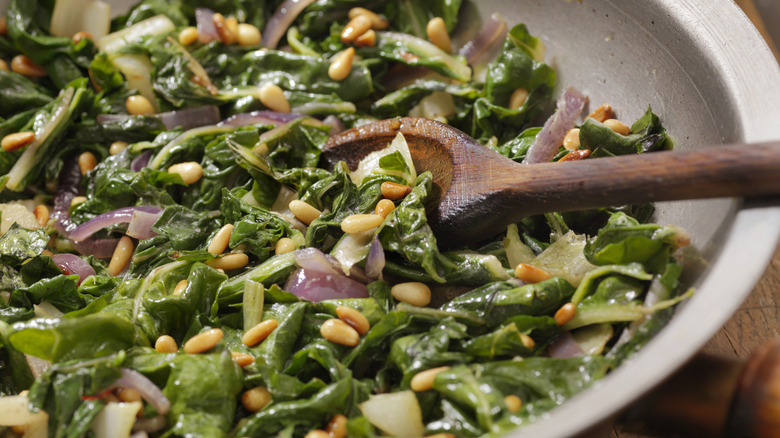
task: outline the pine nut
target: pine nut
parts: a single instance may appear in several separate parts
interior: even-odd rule
[[[25,147],[32,143],[35,139],[35,133],[30,131],[24,131],[6,135],[0,142],[0,147],[5,151],[10,152]]]
[[[139,95],[134,95],[128,97],[125,102],[126,109],[130,115],[148,115],[156,113],[151,102],[146,97]]]
[[[432,389],[435,378],[439,373],[449,370],[451,366],[442,366],[440,367],[432,368],[418,373],[411,379],[410,384],[411,389],[416,392],[423,392]]]
[[[183,348],[185,353],[190,354],[198,354],[209,350],[216,346],[220,340],[224,337],[224,332],[218,328],[212,328],[214,329],[209,329],[194,336],[185,343]]]
[[[364,232],[378,227],[385,220],[381,216],[374,214],[356,214],[348,216],[342,220],[341,225],[342,232],[343,231],[350,234]]]
[[[36,219],[39,224],[43,227],[49,222],[50,217],[50,213],[49,208],[42,204],[38,204],[34,209],[33,212]]]
[[[162,353],[174,353],[178,352],[178,347],[175,340],[171,336],[167,335],[163,335],[158,337],[155,343],[155,351]]]
[[[261,41],[261,35],[259,29],[253,25],[245,23],[238,24],[237,39],[238,45],[245,46],[252,46],[259,45]]]
[[[362,15],[357,15],[349,21],[342,31],[340,38],[343,43],[351,43],[358,37],[367,31],[372,28],[372,21],[368,16],[360,14]]]
[[[44,255],[52,258],[53,254],[50,250],[46,249],[44,249],[41,253],[41,255]]]
[[[347,435],[347,417],[341,414],[337,414],[331,419],[326,428],[326,430],[330,438],[345,438]]]
[[[525,263],[520,263],[515,269],[515,276],[526,283],[538,283],[549,279],[552,277],[544,270]]]
[[[576,150],[568,152],[565,156],[558,160],[558,162],[574,161],[586,159],[591,155],[591,151],[587,149],[581,150]]]
[[[342,320],[332,318],[323,323],[320,330],[321,335],[327,340],[334,343],[347,346],[356,346],[359,342],[359,335],[357,331]]]
[[[386,29],[389,25],[389,21],[372,11],[365,8],[359,7],[353,7],[348,13],[348,18],[353,19],[359,15],[363,15],[371,20],[371,28],[379,30]]]
[[[142,399],[141,395],[139,391],[133,388],[122,388],[117,395],[121,402],[140,402]]]
[[[374,47],[376,44],[376,32],[372,29],[370,29],[355,39],[354,44],[358,47]]]
[[[10,69],[6,61],[2,59],[0,59],[0,70],[6,71],[6,72],[10,71]]]
[[[7,19],[4,13],[0,18],[0,36],[4,36],[7,35]]]
[[[272,401],[272,397],[269,391],[264,387],[258,386],[244,392],[241,399],[242,405],[250,412],[254,413],[258,412],[268,405]]]
[[[336,310],[337,316],[343,321],[353,328],[361,335],[367,333],[370,328],[370,324],[367,318],[360,312],[353,308],[346,306],[339,306]]]
[[[10,429],[12,433],[18,436],[24,436],[26,433],[28,425],[13,425],[15,426],[10,426]]]
[[[410,186],[387,181],[383,182],[380,188],[382,194],[385,198],[393,201],[401,199],[410,193],[411,193],[412,189]]]
[[[72,40],[74,44],[78,44],[80,42],[85,39],[93,40],[93,37],[91,33],[85,31],[81,31],[76,33],[72,36]]]
[[[291,109],[290,104],[283,91],[279,86],[272,84],[264,84],[259,90],[259,99],[263,105],[273,111],[283,113],[289,113]]]
[[[88,151],[80,154],[78,158],[78,163],[80,170],[82,176],[86,175],[86,173],[94,169],[97,165],[97,160],[94,154]]]
[[[183,29],[179,34],[178,39],[179,43],[183,46],[187,46],[195,43],[198,39],[199,35],[196,27],[190,26]]]
[[[87,198],[83,196],[76,196],[72,198],[71,201],[70,207],[72,208],[78,205],[87,201]]]
[[[567,132],[564,138],[563,143],[564,148],[571,151],[578,150],[580,145],[580,128],[573,128]]]
[[[238,269],[246,266],[249,262],[248,256],[243,253],[231,253],[220,257],[209,260],[205,263],[209,266],[215,269],[221,269],[225,271]]]
[[[255,362],[255,359],[251,355],[244,353],[235,352],[231,352],[232,360],[236,362],[239,366],[243,368]]]
[[[245,332],[242,338],[242,343],[247,346],[251,347],[260,343],[268,337],[278,326],[278,321],[274,319],[270,319],[261,322]]]
[[[525,347],[529,349],[533,349],[536,345],[534,340],[529,336],[525,334],[521,333],[520,336],[521,341]]]
[[[522,408],[522,400],[518,396],[514,395],[508,395],[504,397],[504,402],[507,408],[511,413],[515,413],[519,412]]]
[[[607,119],[602,123],[613,131],[621,135],[628,135],[630,132],[630,127],[629,127],[620,121],[616,119]]]
[[[523,106],[527,99],[528,99],[529,93],[527,89],[521,87],[515,90],[510,97],[509,104],[509,109],[516,110]]]
[[[353,47],[349,47],[334,56],[328,70],[328,74],[331,79],[335,81],[340,81],[346,79],[349,75],[351,71],[354,59],[355,51]]]
[[[179,174],[182,178],[183,184],[190,185],[200,180],[203,174],[203,168],[198,162],[184,162],[182,163],[174,164],[167,169],[167,172]]]
[[[122,236],[119,241],[115,249],[107,269],[111,275],[116,276],[122,272],[128,264],[134,251],[134,244],[130,237],[126,236]]]
[[[275,246],[275,254],[278,255],[288,253],[296,250],[297,246],[295,242],[291,239],[285,237],[278,240]]]
[[[441,17],[434,17],[427,23],[426,32],[428,38],[433,44],[446,53],[451,53],[452,49],[451,40],[444,21]]]
[[[172,294],[174,296],[181,296],[185,291],[188,285],[188,280],[184,279],[177,283]]]
[[[613,118],[613,111],[610,105],[605,103],[600,106],[590,114],[587,116],[596,120],[602,123],[607,120]]]
[[[122,141],[115,141],[110,145],[109,150],[110,155],[115,155],[121,152],[129,146],[129,143]]]
[[[228,31],[229,31],[233,38],[229,44],[235,44],[238,39],[238,30],[239,24],[237,18],[234,16],[230,16],[225,19],[225,24]]]
[[[381,199],[377,204],[375,208],[375,214],[379,215],[385,218],[391,213],[395,210],[395,205],[392,200],[386,199]]]
[[[576,306],[570,302],[563,305],[554,315],[554,319],[559,326],[563,326],[574,318],[576,314]]]
[[[212,17],[213,24],[222,43],[228,45],[236,43],[236,34],[230,31],[231,26],[226,18],[220,13],[215,13]]]
[[[33,60],[24,55],[18,55],[11,59],[11,70],[16,73],[23,75],[23,76],[36,78],[46,76],[47,74],[46,70],[41,66],[32,61]]]
[[[326,431],[319,429],[309,431],[304,438],[330,438],[330,435]]]
[[[391,295],[397,300],[414,306],[421,307],[427,306],[431,300],[431,290],[426,284],[419,282],[407,282],[394,285],[391,289]]]
[[[315,219],[319,218],[322,212],[309,204],[305,202],[298,200],[294,200],[289,203],[288,207],[292,213],[298,220],[307,225],[310,225]]]
[[[212,239],[207,248],[208,252],[213,255],[218,255],[223,253],[227,249],[234,226],[231,224],[226,224],[218,231]]]

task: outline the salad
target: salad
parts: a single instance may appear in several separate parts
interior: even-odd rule
[[[689,242],[682,229],[651,224],[652,205],[633,205],[529,217],[476,246],[444,250],[426,220],[426,202],[432,195],[432,172],[416,169],[402,135],[352,169],[341,163],[330,170],[321,163],[322,148],[332,135],[381,119],[409,116],[437,119],[460,129],[501,155],[525,163],[604,158],[671,148],[673,143],[651,108],[629,127],[605,104],[586,112],[587,98],[571,88],[555,96],[556,73],[544,60],[544,46],[522,23],[510,28],[498,14],[489,18],[478,34],[455,38],[462,1],[354,1],[144,0],[113,19],[106,3],[89,0],[11,0],[0,28],[0,413],[0,436],[103,437],[135,436],[440,437],[497,436],[539,418],[621,364],[645,344],[671,317],[674,305],[690,295],[680,284],[682,268],[674,253]]]

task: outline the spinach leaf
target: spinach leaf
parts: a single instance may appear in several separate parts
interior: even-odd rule
[[[0,237],[0,261],[11,266],[17,266],[27,259],[38,256],[46,247],[50,238],[42,229],[32,230],[23,229],[19,224],[14,222],[5,234]]]
[[[630,134],[624,136],[613,131],[601,123],[591,118],[587,118],[580,128],[580,136],[581,148],[591,149],[593,157],[641,153],[673,148],[673,142],[666,132],[665,128],[661,125],[659,117],[648,107],[646,113],[632,125]]]

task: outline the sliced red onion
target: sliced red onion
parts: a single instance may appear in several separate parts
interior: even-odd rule
[[[329,134],[331,136],[341,133],[345,130],[345,126],[337,116],[333,115],[329,115],[323,119],[323,123],[331,127]]]
[[[87,256],[92,255],[98,258],[103,259],[111,258],[116,247],[120,239],[95,239],[90,238],[79,242],[74,242],[75,249],[81,254]]]
[[[150,117],[159,117],[167,129],[171,130],[178,127],[187,130],[199,127],[217,124],[220,120],[220,116],[218,107],[213,105],[206,105],[190,108],[184,108],[179,110],[160,113]],[[97,116],[97,122],[102,123],[116,121],[123,121],[135,118],[141,116],[136,116],[121,114],[102,114]]]
[[[157,235],[157,233],[152,230],[152,227],[162,214],[162,210],[156,213],[152,213],[140,210],[134,211],[126,232],[126,235],[141,240],[148,239]]]
[[[78,284],[80,285],[84,279],[91,275],[96,275],[96,272],[93,267],[80,257],[69,253],[60,253],[52,255],[52,258],[55,263],[62,270],[65,275],[75,274],[79,276]]]
[[[243,113],[232,116],[218,123],[218,126],[222,126],[226,125],[238,127],[258,124],[262,124],[278,126],[306,116],[302,114],[292,113],[282,113],[265,110],[260,111],[255,111],[248,113]]]
[[[569,331],[563,331],[559,336],[548,348],[549,357],[560,358],[565,358],[578,357],[584,355],[584,353]]]
[[[170,408],[170,401],[164,395],[160,389],[152,381],[142,374],[136,371],[126,368],[121,368],[122,377],[115,381],[107,390],[118,388],[131,388],[135,389],[139,392],[143,399],[150,403],[159,414],[163,415],[167,413]]]
[[[369,297],[367,288],[364,284],[340,274],[335,275],[308,269],[299,269],[288,278],[284,288],[285,290],[290,292],[299,297],[316,303],[324,300],[335,299],[366,298]]]
[[[296,251],[295,259],[298,266],[305,269],[319,272],[330,275],[335,275],[344,276],[344,272],[341,268],[341,264],[335,257],[323,253],[319,250],[315,248],[307,248]],[[364,284],[368,283],[370,280],[363,269],[355,265],[350,269],[349,278]]]
[[[55,229],[64,237],[68,237],[71,231],[78,226],[71,221],[69,211],[72,199],[79,194],[79,185],[82,178],[76,157],[71,157],[66,159],[58,181],[58,185],[54,200],[52,217],[55,219],[54,224]]]
[[[384,251],[381,242],[376,237],[370,248],[369,253],[366,259],[365,270],[367,276],[372,279],[381,279],[386,260]]]
[[[574,128],[577,120],[584,108],[587,102],[587,98],[574,88],[568,87],[564,92],[557,102],[557,111],[548,119],[530,147],[522,164],[532,164],[550,162],[553,158],[562,144],[565,136],[570,129]]]
[[[468,64],[473,65],[482,61],[504,42],[508,31],[508,27],[502,16],[495,12],[485,23],[475,38],[467,43],[459,49],[458,53],[465,57]]]
[[[131,435],[131,438],[137,434],[145,434],[140,436],[148,436],[147,433],[152,433],[157,432],[165,428],[167,424],[166,417],[160,415],[155,417],[147,418],[141,418],[137,419],[133,426],[132,430],[137,433]]]
[[[198,35],[198,39],[200,43],[206,44],[212,41],[219,40],[219,36],[213,22],[214,11],[206,8],[196,8],[195,13]]]
[[[136,157],[131,161],[130,170],[134,172],[139,172],[143,169],[148,166],[149,161],[152,154],[152,150],[146,150]]]
[[[290,26],[300,13],[309,5],[316,0],[284,0],[279,6],[266,25],[263,33],[262,42],[263,46],[272,49],[276,49],[279,42]]]
[[[84,241],[96,232],[106,227],[122,223],[129,223],[131,220],[135,211],[145,211],[143,212],[158,214],[162,212],[161,208],[148,206],[136,206],[134,207],[125,207],[105,213],[101,214],[79,226],[71,232],[70,239],[76,242]]]

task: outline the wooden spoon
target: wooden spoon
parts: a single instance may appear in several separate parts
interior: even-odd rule
[[[692,151],[663,151],[637,155],[526,165],[517,163],[481,145],[466,134],[448,125],[428,119],[416,118],[399,118],[380,121],[349,130],[330,138],[323,150],[323,158],[331,167],[343,160],[353,171],[361,159],[371,152],[385,148],[399,132],[405,135],[417,172],[432,171],[435,191],[428,213],[429,222],[441,244],[450,248],[479,242],[503,231],[508,224],[515,223],[527,216],[542,213],[579,210],[618,205],[662,201],[737,196],[754,196],[780,194],[780,142],[709,147]]]

